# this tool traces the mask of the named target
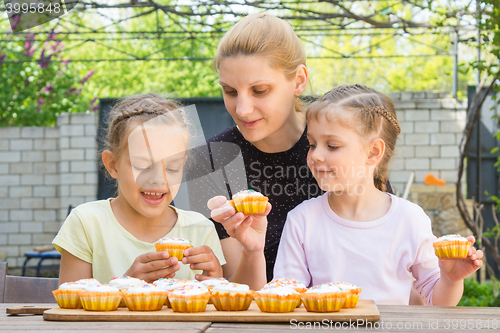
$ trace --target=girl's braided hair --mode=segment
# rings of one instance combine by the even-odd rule
[[[374,134],[381,138],[385,143],[385,151],[383,157],[377,166],[377,169],[374,175],[374,183],[376,187],[382,191],[386,191],[386,185],[388,178],[387,172],[389,163],[394,153],[398,135],[402,131],[398,122],[394,104],[389,97],[368,87],[356,84],[357,85],[347,85],[338,87],[331,90],[318,100],[310,105],[306,113],[306,118],[308,122],[312,120],[318,120],[320,116],[324,116],[330,121],[338,121],[344,126],[355,129],[359,135],[366,137]]]

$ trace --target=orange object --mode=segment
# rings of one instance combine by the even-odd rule
[[[446,181],[443,180],[435,177],[433,174],[427,174],[424,179],[424,183],[427,185],[446,185]]]

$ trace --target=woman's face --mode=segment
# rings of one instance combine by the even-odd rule
[[[255,56],[238,56],[224,59],[219,63],[219,82],[222,87],[225,105],[245,139],[253,143],[268,139],[286,128],[286,124],[293,121],[295,116],[294,98],[302,93],[303,87],[297,87],[297,80],[289,80],[281,69],[270,68],[269,62],[265,57]]]

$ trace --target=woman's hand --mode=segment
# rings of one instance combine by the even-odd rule
[[[212,219],[222,224],[229,235],[239,241],[245,250],[252,252],[259,252],[264,250],[265,240],[267,225],[267,216],[271,209],[271,204],[268,202],[265,210],[263,214],[258,214],[246,216],[240,212],[236,213],[235,209],[231,206],[225,197],[221,196],[217,196],[210,199],[207,204],[208,208],[212,210],[211,215]]]
[[[190,248],[184,251],[184,257],[182,260],[182,264],[189,264],[191,270],[201,270],[203,271],[202,275],[198,274],[194,277],[200,281],[211,278],[218,278],[223,277],[223,272],[222,268],[218,259],[210,247],[206,245],[202,245],[202,246]]]
[[[160,278],[172,278],[175,276],[175,272],[179,270],[180,266],[176,257],[169,258],[168,252],[151,252],[140,255],[136,258],[130,268],[125,273],[125,275],[141,279],[149,283],[157,280]]]
[[[481,260],[484,254],[481,250],[476,250],[472,245],[469,249],[467,258],[460,260],[452,260],[440,259],[439,263],[441,274],[445,276],[449,281],[453,282],[457,282],[462,280],[469,276],[478,270],[482,266],[483,262]],[[474,236],[469,236],[467,239],[473,244],[476,242]]]

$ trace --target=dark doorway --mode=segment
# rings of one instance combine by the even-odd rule
[[[467,199],[478,199],[484,206],[483,214],[484,222],[484,231],[495,227],[492,208],[495,203],[491,198],[492,195],[498,196],[500,190],[499,183],[499,175],[498,168],[495,164],[498,158],[498,152],[491,153],[492,149],[499,146],[499,142],[494,135],[498,130],[498,118],[499,107],[494,98],[494,91],[487,97],[481,109],[480,121],[476,123],[468,149],[467,154],[467,168],[466,172],[467,180]],[[494,270],[497,278],[500,278],[499,268],[488,252],[486,254],[487,260]],[[468,86],[468,106],[469,108],[476,91],[476,87]],[[498,218],[500,214],[496,213]]]

